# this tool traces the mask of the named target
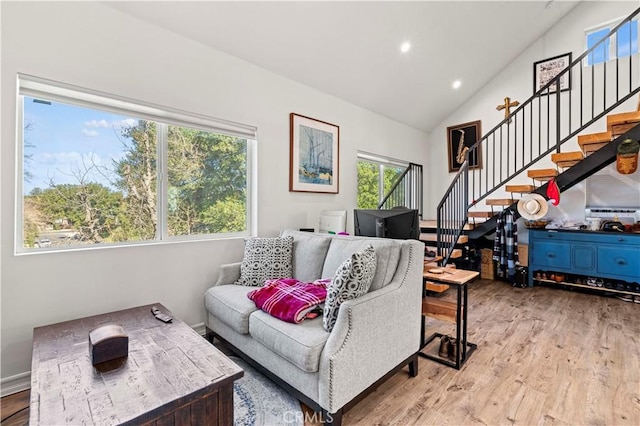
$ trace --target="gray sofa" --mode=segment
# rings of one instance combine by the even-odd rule
[[[321,317],[295,324],[282,321],[258,309],[245,295],[256,288],[231,284],[240,277],[240,263],[223,265],[217,283],[205,292],[207,338],[218,338],[313,409],[321,411],[325,424],[340,424],[343,412],[362,395],[408,364],[411,377],[417,375],[417,353],[420,343],[422,279],[424,246],[422,242],[311,233],[284,229],[280,236],[293,236],[293,277],[301,281],[313,281],[320,278],[331,278],[341,263],[371,243],[376,251],[376,270],[369,292],[361,297],[344,302],[340,307],[336,324],[331,333],[324,330]]]

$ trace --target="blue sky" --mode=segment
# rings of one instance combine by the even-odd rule
[[[53,179],[54,184],[79,184],[79,176],[84,173],[87,181],[101,183],[109,187],[108,171],[113,169],[112,162],[121,158],[124,154],[123,138],[119,134],[124,125],[136,124],[136,118],[54,102],[50,104],[35,102],[33,98],[24,96],[24,124],[31,124],[31,129],[25,132],[24,136],[28,146],[24,148],[24,155],[32,155],[31,159],[25,163],[25,169],[32,173],[33,177],[30,182],[24,181],[23,193],[28,194],[35,186],[45,190]]]

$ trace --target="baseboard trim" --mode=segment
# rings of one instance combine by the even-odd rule
[[[191,326],[198,334],[204,337],[205,337],[206,329],[204,322],[203,323],[199,323]]]
[[[12,376],[0,379],[0,397],[3,397],[26,390],[30,389],[31,380],[31,376],[30,372],[24,372]]]
[[[19,392],[30,389],[31,379],[31,373],[28,371],[4,378],[0,378],[0,397],[4,397]],[[199,323],[191,326],[198,334],[204,337],[206,332],[206,328],[204,323]]]

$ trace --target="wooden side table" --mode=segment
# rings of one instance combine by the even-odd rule
[[[421,332],[422,341],[420,346],[419,355],[459,370],[478,346],[467,341],[468,283],[474,280],[479,276],[479,272],[459,269],[445,268],[436,268],[444,271],[440,273],[433,273],[426,270],[423,274],[423,302]],[[433,334],[425,340],[424,336],[425,328],[425,320],[427,316],[441,320],[455,322],[456,326],[456,356],[454,361],[422,352],[424,348],[437,338],[441,338],[445,334],[437,333]],[[451,285],[456,287],[457,293],[457,299],[456,303],[438,300],[430,301],[426,295],[427,281]]]

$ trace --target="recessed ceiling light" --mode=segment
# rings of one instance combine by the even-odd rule
[[[402,53],[405,53],[409,51],[411,47],[411,46],[410,42],[405,42],[401,45],[400,49]]]
[[[461,87],[462,82],[459,80],[455,80],[452,84],[453,89],[457,89]]]

